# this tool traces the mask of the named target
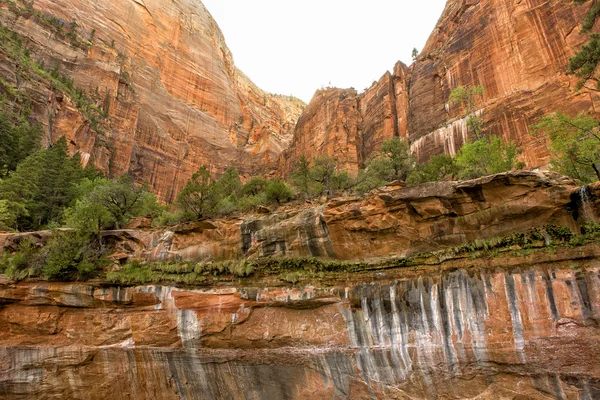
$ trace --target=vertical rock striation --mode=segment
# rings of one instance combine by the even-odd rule
[[[286,175],[301,154],[309,158],[325,153],[338,158],[343,168],[353,161],[345,155],[357,153],[356,163],[348,169],[354,172],[363,165],[384,140],[394,136],[406,137],[419,161],[426,161],[430,156],[443,153],[453,155],[469,139],[463,107],[447,103],[451,90],[460,85],[483,85],[486,91],[476,111],[483,120],[486,133],[514,141],[524,150],[521,158],[530,168],[547,165],[550,155],[543,137],[530,135],[530,127],[539,117],[558,111],[573,115],[586,111],[596,113],[600,103],[598,92],[590,89],[575,90],[577,79],[566,75],[569,58],[586,42],[586,36],[579,33],[581,21],[588,5],[576,6],[568,2],[541,0],[537,1],[511,2],[496,0],[448,0],[446,7],[420,56],[409,68],[400,63],[362,94],[355,94],[358,112],[328,114],[324,119],[322,110],[330,108],[332,98],[340,89],[317,92],[308,109],[298,123],[290,149],[282,157],[279,170]],[[340,146],[331,149],[328,142],[337,142]],[[346,130],[337,129],[342,124]]]
[[[66,25],[73,21],[77,23],[76,33],[85,46],[76,46],[28,12],[15,13],[5,4],[0,7],[0,21],[21,36],[33,59],[42,60],[50,68],[57,68],[80,88],[100,102],[108,114],[101,131],[92,129],[90,122],[65,94],[39,82],[23,81],[6,55],[0,54],[2,78],[32,99],[33,118],[45,124],[47,143],[66,135],[72,147],[102,169],[116,176],[129,171],[139,182],[148,181],[156,194],[163,200],[172,200],[191,175],[203,164],[209,165],[213,173],[218,174],[231,165],[247,175],[271,170],[277,157],[290,141],[293,128],[304,106],[300,99],[264,93],[235,67],[232,56],[217,25],[203,4],[197,1],[179,0],[167,3],[156,0],[105,0],[94,2],[71,0],[49,1],[35,1],[34,8]]]
[[[399,269],[388,271],[369,283],[360,283],[361,276],[350,277],[349,286],[261,289],[255,287],[188,289],[160,286],[128,287],[40,283],[0,286],[0,328],[7,334],[0,336],[0,396],[5,399],[35,398],[238,399],[267,398],[294,399],[320,398],[349,399],[514,398],[515,393],[530,399],[596,399],[600,394],[600,371],[597,361],[600,356],[600,271],[597,257],[573,269],[568,261],[537,266],[525,265],[510,269],[489,269],[480,264],[463,267],[452,265],[445,271],[422,269],[418,277]]]

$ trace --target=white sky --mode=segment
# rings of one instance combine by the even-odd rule
[[[263,90],[274,93],[297,96],[307,103],[321,86],[354,87],[360,92],[377,80],[399,60],[410,65],[412,49],[416,47],[420,52],[443,10],[446,0],[304,0],[300,1],[282,0],[202,0],[221,28],[238,67]]]

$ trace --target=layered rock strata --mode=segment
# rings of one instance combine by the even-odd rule
[[[162,200],[171,201],[194,171],[205,163],[216,176],[228,166],[235,166],[244,176],[272,170],[276,158],[291,140],[293,128],[304,106],[298,99],[264,93],[236,68],[220,29],[201,2],[182,0],[166,3],[158,0],[46,1],[35,1],[34,8],[47,18],[55,17],[55,24],[64,24],[62,34],[27,10],[22,2],[19,13],[3,2],[0,8],[0,23],[19,34],[32,59],[57,70],[69,78],[108,114],[96,130],[70,97],[43,81],[23,78],[8,56],[0,53],[0,68],[2,79],[31,101],[32,119],[45,125],[45,143],[55,142],[61,136],[67,137],[73,151],[81,151],[84,159],[115,176],[128,172],[140,182],[146,181]],[[82,46],[71,45],[70,21],[76,21],[75,35]]]
[[[539,117],[558,111],[572,115],[587,111],[597,115],[600,99],[597,90],[575,90],[577,79],[566,74],[569,59],[588,38],[579,32],[582,19],[590,4],[577,7],[568,2],[550,1],[508,2],[497,0],[449,0],[443,13],[420,56],[410,67],[398,64],[362,94],[333,89],[317,92],[297,126],[291,147],[280,160],[280,171],[287,175],[302,154],[308,158],[325,153],[337,158],[341,166],[355,172],[377,149],[383,140],[396,136],[406,138],[419,161],[426,161],[430,156],[444,153],[452,156],[469,139],[464,106],[451,104],[448,100],[451,90],[460,85],[471,86],[482,85],[486,91],[477,104],[477,112],[484,124],[485,132],[515,142],[524,150],[520,158],[531,168],[547,165],[550,156],[544,137],[531,135],[530,127]],[[346,102],[339,93],[352,98],[356,106],[348,109]]]
[[[600,394],[600,329],[600,269],[598,248],[588,246],[584,252],[573,250],[531,259],[495,260],[492,265],[481,260],[446,262],[441,269],[422,269],[418,271],[390,270],[373,275],[344,277],[345,282],[331,287],[223,287],[198,290],[160,286],[123,287],[92,284],[32,283],[0,284],[0,364],[0,396],[5,399],[37,398],[200,399],[400,399],[461,398],[596,399]]]

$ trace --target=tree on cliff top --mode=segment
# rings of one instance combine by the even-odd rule
[[[574,118],[564,114],[557,112],[549,116],[544,117],[533,127],[535,132],[545,132],[550,140],[551,151],[553,156],[551,161],[552,169],[571,177],[578,179],[585,183],[590,183],[600,179],[600,122],[593,118],[582,114]]]
[[[567,74],[572,74],[580,78],[578,85],[578,89],[582,88],[590,80],[595,81],[595,87],[586,86],[588,89],[600,91],[600,80],[596,74],[597,68],[600,63],[600,33],[592,33],[589,38],[588,43],[583,46],[575,56],[570,59]],[[581,33],[586,33],[592,30],[600,14],[600,1],[596,0],[592,0],[590,8],[586,14],[582,23]],[[590,0],[574,0],[574,4],[583,4]]]

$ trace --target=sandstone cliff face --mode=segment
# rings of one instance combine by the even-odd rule
[[[396,136],[407,138],[413,152],[420,161],[426,161],[430,156],[443,153],[454,155],[469,137],[463,107],[447,104],[452,89],[460,85],[484,85],[485,93],[478,111],[483,120],[486,132],[514,141],[523,149],[522,159],[530,168],[548,164],[549,153],[543,138],[531,136],[529,127],[540,117],[558,110],[573,115],[585,111],[597,112],[600,102],[599,93],[589,90],[575,91],[576,78],[566,76],[568,60],[586,40],[586,36],[579,34],[580,22],[588,6],[575,7],[572,3],[546,0],[519,2],[492,0],[449,0],[441,18],[417,61],[408,68],[399,64],[364,93],[357,95],[359,113],[323,116],[319,110],[330,108],[329,98],[339,89],[318,93],[308,106],[311,111],[300,119],[285,163],[279,165],[283,173],[289,173],[290,166],[301,154],[310,158],[323,153],[338,157],[344,166],[351,162],[344,154],[357,152],[360,156],[350,170],[355,171],[372,155],[384,139]],[[348,144],[348,148],[331,148],[323,144],[332,141]],[[343,124],[346,130],[336,129]]]
[[[408,68],[400,62],[394,67],[394,74],[386,73],[381,79],[359,96],[353,88],[348,90],[331,88],[317,91],[296,125],[292,142],[289,148],[280,156],[279,171],[285,175],[290,173],[301,156],[305,156],[308,160],[323,154],[331,155],[337,160],[339,169],[355,175],[359,169],[381,145],[383,141],[399,135],[405,137],[407,132],[407,115],[408,105],[407,78]]]
[[[504,250],[498,257],[447,256],[406,268],[372,265],[355,274],[342,268],[303,278],[300,285],[288,286],[283,275],[261,273],[249,278],[226,278],[192,288],[155,285],[132,287],[96,282],[87,283],[11,282],[0,279],[0,341],[0,398],[149,399],[432,399],[515,399],[515,393],[528,399],[596,399],[600,393],[600,245],[594,243],[572,248]],[[364,199],[335,199],[325,204],[290,207],[268,215],[204,221],[156,231],[146,229],[140,220],[137,229],[105,232],[104,237],[133,258],[152,260],[202,260],[265,256],[307,256],[358,260],[436,250],[470,241],[521,232],[550,223],[576,228],[600,214],[600,184],[579,188],[570,180],[548,173],[519,172],[498,175],[465,182],[446,182],[410,188],[392,187],[378,191]],[[0,235],[0,249],[9,248],[24,235],[43,243],[52,232]]]
[[[5,399],[35,398],[116,399],[386,399],[477,398],[514,399],[516,394],[526,399],[596,399],[600,394],[599,343],[600,297],[600,253],[589,247],[585,258],[564,254],[571,262],[543,261],[506,268],[499,267],[447,265],[448,270],[421,270],[419,278],[404,270],[393,270],[367,277],[369,284],[353,281],[332,287],[273,288],[235,287],[196,290],[161,286],[126,287],[54,283],[0,284],[0,360],[0,396]]]
[[[523,159],[531,168],[547,164],[549,154],[542,139],[530,135],[529,126],[542,116],[558,110],[572,115],[585,111],[597,112],[600,98],[596,92],[587,90],[575,91],[576,78],[565,76],[569,59],[587,39],[579,33],[580,23],[587,6],[575,7],[572,3],[556,1],[506,2],[492,0],[482,1],[450,0],[434,31],[413,68],[410,87],[409,136],[413,151],[422,159],[441,152],[452,153],[447,144],[459,142],[464,136],[464,124],[451,122],[461,118],[464,111],[452,104],[446,112],[446,105],[450,90],[459,85],[483,85],[486,92],[481,106],[487,132],[514,141],[524,149]]]
[[[72,100],[39,83],[19,82],[15,67],[0,55],[4,79],[17,88],[23,86],[33,103],[33,118],[44,123],[47,133],[46,142],[54,141],[63,135],[68,138],[74,151],[78,150],[99,167],[115,176],[129,171],[140,181],[147,181],[162,200],[172,200],[194,171],[204,164],[210,165],[213,173],[218,174],[228,166],[235,166],[245,175],[270,169],[277,156],[290,141],[292,130],[304,104],[297,99],[269,94],[262,91],[235,67],[220,30],[204,6],[198,1],[179,0],[174,2],[125,0],[106,0],[91,2],[66,0],[56,1],[35,1],[35,9],[66,22],[77,21],[77,32],[86,39],[93,36],[90,48],[76,48],[25,12],[16,16],[5,4],[0,10],[0,22],[24,37],[33,59],[42,60],[50,67],[59,66],[60,71],[74,80],[76,86],[92,93],[109,113],[102,134],[93,131],[87,119],[74,106]]]

